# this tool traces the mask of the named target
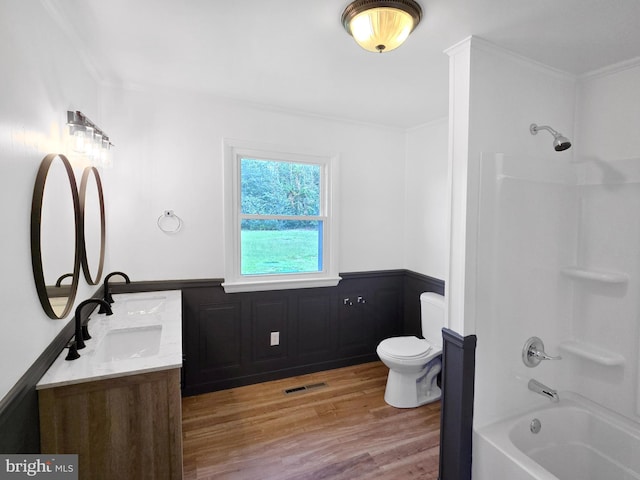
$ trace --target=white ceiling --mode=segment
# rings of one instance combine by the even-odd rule
[[[640,56],[640,0],[418,0],[424,11],[423,20],[402,48],[383,54],[365,52],[343,30],[339,17],[350,0],[42,0],[57,21],[61,23],[106,84],[142,86],[155,85],[207,92],[216,96],[301,112],[405,128],[415,126],[448,115],[448,58],[442,51],[472,34],[490,42],[564,71],[577,75]]]

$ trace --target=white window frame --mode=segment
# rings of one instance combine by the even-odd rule
[[[338,215],[338,155],[331,155],[297,151],[290,149],[240,140],[223,139],[224,170],[224,219],[225,279],[222,285],[226,293],[335,286],[340,280],[338,265],[339,220]],[[320,216],[323,222],[323,270],[318,272],[257,275],[242,275],[240,270],[241,254],[241,234],[240,230],[241,210],[240,161],[243,158],[316,164],[321,166],[321,209]]]

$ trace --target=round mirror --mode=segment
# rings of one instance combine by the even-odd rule
[[[102,276],[105,252],[105,213],[103,191],[99,173],[95,167],[86,167],[81,180],[79,196],[81,217],[83,221],[82,236],[83,234],[82,267],[84,276],[89,285],[98,285]]]
[[[33,273],[39,299],[44,310],[50,318],[58,319],[66,317],[73,305],[77,290],[80,269],[81,223],[79,219],[79,198],[73,170],[67,158],[60,154],[49,154],[42,161],[37,174],[33,195],[31,215],[31,244]]]

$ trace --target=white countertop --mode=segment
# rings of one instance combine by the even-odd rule
[[[80,358],[70,361],[65,360],[69,349],[65,348],[36,386],[37,390],[87,382],[182,367],[182,311],[180,291],[157,291],[136,293],[114,294],[113,315],[98,314],[98,307],[91,315],[87,325],[92,338],[85,341],[86,348],[79,350]],[[136,350],[134,343],[140,339],[144,341],[153,338],[150,348]],[[134,348],[127,347],[133,343]]]

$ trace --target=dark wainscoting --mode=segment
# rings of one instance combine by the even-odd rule
[[[443,332],[443,364],[440,445],[439,480],[471,480],[473,419],[476,335],[464,337],[453,331],[445,328]]]
[[[39,425],[38,398],[35,386],[68,342],[74,331],[73,322],[70,322],[60,333],[27,372],[23,376],[8,394],[0,401],[0,444],[0,453],[40,453]]]
[[[0,402],[0,453],[6,454],[19,453],[40,453],[38,398],[35,386],[68,343],[74,333],[74,318],[73,313],[66,320],[67,324],[5,397]],[[89,317],[88,308],[82,311],[84,322]],[[102,287],[94,294],[94,298],[102,298]]]
[[[407,271],[404,277],[404,304],[405,310],[403,322],[402,334],[420,336],[421,332],[421,315],[420,294],[424,292],[432,292],[444,295],[445,286],[443,281],[413,272]]]
[[[420,313],[419,294],[424,291],[444,291],[443,281],[401,270],[392,271],[344,273],[337,287],[226,294],[219,284],[183,289],[183,337],[185,357],[183,368],[183,396],[192,395],[377,360],[376,346],[383,339],[397,334],[420,334]],[[270,332],[280,332],[280,345],[270,346]]]
[[[418,335],[420,331],[420,313],[419,294],[425,291],[444,292],[444,283],[440,280],[405,270],[341,273],[343,279],[337,287],[268,292],[225,294],[219,279],[134,282],[130,284],[109,283],[113,293],[171,290],[182,290],[185,364],[183,370],[183,394],[187,395],[355,364],[377,359],[374,348],[381,339],[398,334]],[[40,452],[38,406],[36,384],[73,335],[73,320],[70,316],[65,327],[0,403],[0,453],[36,453]],[[280,331],[280,346],[268,346],[271,331]],[[101,298],[101,288],[93,296]]]
[[[335,287],[226,294],[221,286],[222,279],[123,283],[113,285],[113,293],[124,292],[180,289],[183,293],[183,395],[187,396],[377,360],[375,349],[380,340],[395,335],[421,335],[419,294],[428,291],[444,294],[444,281],[406,270],[341,273],[342,281]],[[280,346],[270,346],[270,332],[280,332]]]

